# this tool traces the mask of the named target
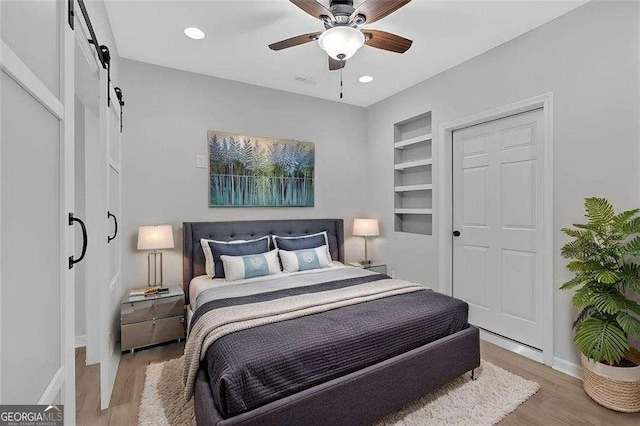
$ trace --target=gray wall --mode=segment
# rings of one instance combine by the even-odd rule
[[[400,277],[427,283],[438,289],[438,273],[437,228],[433,237],[393,232],[393,123],[432,110],[434,129],[443,123],[548,92],[554,93],[554,230],[554,286],[558,286],[569,277],[559,249],[566,239],[558,229],[583,220],[582,205],[584,197],[594,195],[607,197],[620,209],[638,206],[638,5],[634,2],[592,2],[522,36],[376,104],[368,109],[369,156],[368,161],[368,186],[376,189],[369,192],[369,210],[380,217],[384,239],[375,240],[381,256]],[[570,302],[570,294],[557,292],[555,299],[555,356],[574,362],[579,361],[572,340],[571,325],[574,315]],[[435,180],[438,172],[436,163],[434,170]]]
[[[123,270],[123,284],[124,288],[145,285],[147,277],[147,254],[136,250],[137,226],[151,224],[172,224],[177,248],[165,251],[165,283],[182,283],[181,249],[182,245],[181,222],[186,221],[220,221],[224,220],[344,217],[346,234],[350,234],[351,219],[367,212],[366,155],[366,110],[361,108],[128,60],[120,60],[120,79],[126,99],[124,111],[122,213],[122,235],[124,239]],[[218,130],[245,134],[316,142],[315,208],[208,208],[208,169],[196,168],[196,155],[207,155],[207,130]],[[351,238],[346,243],[346,256],[350,259],[362,257],[362,240]]]

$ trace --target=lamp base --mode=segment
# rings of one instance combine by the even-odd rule
[[[156,287],[163,288],[163,253],[157,250],[153,250],[152,252],[148,253],[148,283],[147,287]],[[158,278],[158,256],[160,260],[159,263],[159,281]],[[151,278],[152,274],[153,269],[153,283]],[[153,267],[151,259],[153,256]]]

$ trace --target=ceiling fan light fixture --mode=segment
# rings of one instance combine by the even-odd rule
[[[189,27],[184,30],[184,34],[188,37],[195,40],[199,40],[204,38],[205,37],[205,33],[201,30],[199,28],[193,27]]]
[[[346,60],[352,57],[365,42],[365,37],[362,32],[355,28],[347,26],[339,26],[328,29],[320,35],[318,42],[321,48],[332,58],[338,60]]]

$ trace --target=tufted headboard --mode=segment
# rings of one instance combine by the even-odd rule
[[[200,243],[200,238],[228,241],[242,239],[253,239],[268,235],[294,236],[312,234],[327,231],[329,242],[329,249],[333,260],[344,262],[344,240],[343,219],[299,219],[297,220],[269,220],[214,222],[183,222],[183,229],[184,234],[183,243],[183,286],[187,305],[189,301],[189,284],[194,277],[205,274],[205,258]]]

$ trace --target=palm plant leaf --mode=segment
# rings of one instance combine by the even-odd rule
[[[595,275],[595,278],[597,282],[605,284],[613,284],[619,281],[620,279],[619,275],[614,271],[608,270],[602,270]]]
[[[609,321],[596,317],[590,317],[584,321],[576,331],[574,338],[574,342],[578,345],[579,350],[587,357],[596,361],[606,360],[610,365],[621,360],[626,349],[628,349],[627,338],[625,333],[615,321]]]
[[[584,308],[580,313],[574,322],[572,326],[574,329],[578,327],[589,317],[596,313],[597,313],[597,311],[593,306],[589,305]]]
[[[605,291],[601,291],[594,294],[591,298],[593,306],[599,311],[608,314],[616,314],[621,311],[627,309],[627,298],[614,288],[610,288]]]
[[[631,234],[640,233],[640,217],[635,217],[623,225],[621,227],[621,231],[625,233],[626,234]]]
[[[627,308],[636,314],[640,315],[640,305],[639,303],[632,300],[627,300],[626,302]]]
[[[619,312],[616,316],[616,321],[625,332],[629,335],[640,337],[640,320],[637,318],[625,312]]]
[[[563,284],[560,288],[561,289],[570,289],[575,287],[591,279],[588,276],[584,275],[577,275],[577,276]]]
[[[620,278],[623,283],[628,287],[636,291],[640,291],[640,265],[633,263],[629,263],[623,265],[620,270]]]
[[[562,256],[566,258],[571,258],[579,260],[586,261],[590,259],[591,254],[598,249],[598,246],[594,243],[590,241],[582,239],[577,239],[568,243],[567,243],[562,247],[561,252]]]
[[[599,262],[591,261],[574,260],[567,265],[567,267],[571,272],[578,273],[598,272],[603,270],[602,266]]]
[[[562,228],[561,231],[567,235],[574,238],[582,240],[590,241],[594,241],[594,236],[592,231],[590,230],[584,230],[568,228]]]
[[[628,210],[621,213],[617,215],[613,218],[613,222],[616,226],[621,227],[622,227],[626,224],[635,216],[640,212],[640,209],[634,209],[632,210]]]
[[[578,308],[582,308],[587,305],[592,304],[592,298],[594,294],[593,290],[588,286],[584,286],[576,291],[572,299],[572,303],[574,307]]]
[[[625,245],[622,249],[623,254],[630,256],[636,256],[640,255],[640,236],[637,236],[634,238]]]
[[[611,222],[615,216],[615,213],[612,205],[605,198],[593,197],[585,199],[585,207],[587,215],[591,222],[599,226],[604,226]]]

